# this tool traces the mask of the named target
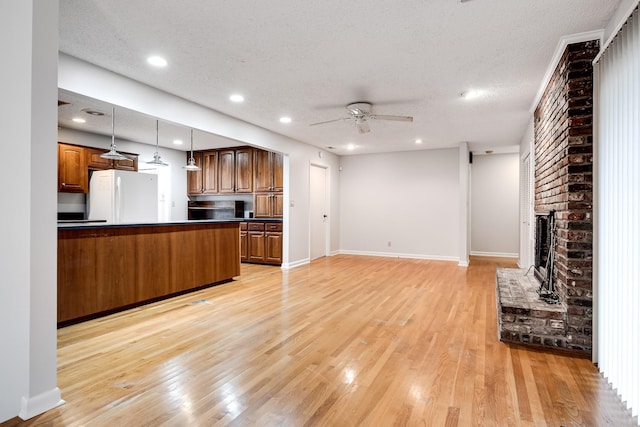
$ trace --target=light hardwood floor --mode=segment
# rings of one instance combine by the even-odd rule
[[[0,425],[97,426],[490,426],[632,426],[632,420],[589,360],[506,345],[496,339],[495,267],[514,267],[514,261],[475,257],[468,268],[457,267],[457,263],[341,255],[322,259],[287,272],[269,266],[243,265],[241,277],[232,282],[58,330],[58,383],[67,404],[25,422],[14,419]]]

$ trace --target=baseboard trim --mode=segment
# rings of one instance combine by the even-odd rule
[[[298,260],[290,263],[284,264],[284,262],[281,266],[281,270],[289,270],[300,266],[305,265],[310,263],[310,258],[305,258],[307,259]]]
[[[66,403],[61,397],[61,390],[56,386],[54,389],[48,391],[32,397],[22,397],[21,405],[21,409],[18,415],[22,420],[27,420]]]
[[[491,257],[512,258],[518,258],[520,254],[516,253],[509,253],[491,252],[473,251],[469,254],[472,256]]]
[[[385,252],[363,251],[341,250],[340,249],[339,254],[351,255],[384,257],[399,258],[418,259],[440,261],[452,261],[459,262],[459,258],[455,257],[442,256],[434,255],[412,254],[396,253]]]

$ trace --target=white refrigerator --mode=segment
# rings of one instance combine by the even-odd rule
[[[124,223],[153,223],[158,222],[158,183],[156,175],[135,172],[109,169],[111,170],[94,171],[90,177],[89,200],[89,220],[105,220],[109,223],[117,224]]]

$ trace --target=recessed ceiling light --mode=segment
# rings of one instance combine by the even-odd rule
[[[354,150],[356,147],[356,145],[354,144],[348,144],[347,149],[350,150]]]
[[[423,140],[422,142],[422,139],[416,139],[415,142],[417,144],[422,144]]]
[[[163,67],[167,65],[167,61],[163,58],[158,56],[152,56],[148,58],[147,57],[147,62],[152,65],[158,67]]]
[[[242,102],[244,101],[244,97],[242,95],[238,94],[233,94],[228,98],[233,102]]]
[[[96,116],[104,116],[105,114],[105,113],[101,111],[88,108],[84,109],[81,110],[81,111],[89,115]]]
[[[82,118],[76,117],[72,118],[72,121],[78,123],[86,123],[86,120]]]
[[[288,117],[284,116],[286,117],[282,117],[278,120],[282,123],[283,123],[287,124],[292,122],[292,119],[289,117]]]
[[[478,98],[484,94],[484,92],[479,90],[469,90],[460,94],[461,97],[466,100],[470,100]]]
[[[173,139],[173,144],[176,145],[182,145],[183,143],[183,141],[179,139],[175,139],[174,141]]]

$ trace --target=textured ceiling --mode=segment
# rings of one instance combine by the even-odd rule
[[[529,110],[560,37],[603,28],[621,0],[406,0],[401,2],[352,0],[295,1],[291,0],[254,1],[60,0],[60,51],[250,123],[319,147],[334,147],[337,154],[384,152],[457,146],[461,142],[469,142],[472,148],[492,148],[518,144],[531,115]],[[346,117],[345,105],[359,100],[373,103],[373,113],[388,115],[412,115],[414,122],[370,121],[371,132],[360,136],[350,120],[309,127],[311,123]],[[160,54],[170,62],[164,69],[151,68],[146,62],[147,55]],[[462,100],[460,93],[470,89],[484,90],[486,95],[473,101]],[[246,102],[236,105],[227,99],[233,93],[243,93]],[[277,120],[284,115],[292,117],[291,124],[282,124]],[[346,149],[349,143],[359,147],[350,153]],[[424,141],[420,146],[413,143],[418,137]]]

